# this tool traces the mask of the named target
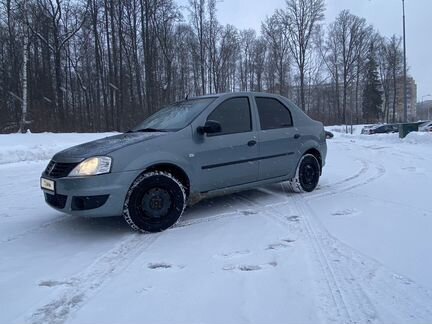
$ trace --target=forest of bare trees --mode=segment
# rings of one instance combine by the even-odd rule
[[[238,91],[263,91],[282,94],[290,98],[311,116],[328,124],[370,121],[391,121],[395,119],[397,91],[397,81],[402,73],[401,37],[395,35],[390,38],[383,37],[364,19],[344,10],[333,21],[324,24],[325,0],[287,0],[285,4],[262,22],[260,30],[240,30],[232,25],[221,25],[217,18],[217,0],[190,0],[187,8],[179,7],[175,0],[0,0],[0,132],[33,131],[88,131],[95,132],[127,129],[166,104],[192,96],[212,93]],[[381,95],[382,104],[372,112],[362,101],[370,102],[366,84],[378,86],[374,93]],[[370,75],[379,77],[379,83],[367,81]]]

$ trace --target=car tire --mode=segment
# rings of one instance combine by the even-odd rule
[[[123,212],[123,216],[127,223],[136,231],[153,233],[163,231],[174,225],[179,219],[183,213],[186,205],[186,196],[184,188],[180,181],[169,173],[157,171],[142,174],[134,181],[126,195]]]
[[[305,154],[301,158],[297,168],[295,178],[291,179],[290,184],[293,191],[298,193],[311,192],[317,187],[319,180],[321,172],[319,163],[317,159],[314,155],[310,154]]]

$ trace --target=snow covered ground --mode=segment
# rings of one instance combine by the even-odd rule
[[[432,181],[432,134],[412,133],[402,141],[395,135],[345,135],[337,131],[341,127],[330,127],[336,137],[328,142],[329,150],[327,162],[319,188],[313,193],[301,195],[289,192],[283,183],[205,201],[187,210],[179,224],[166,232],[149,235],[132,233],[121,218],[85,219],[63,215],[47,207],[39,188],[39,176],[53,153],[65,147],[107,135],[103,134],[48,134],[0,135],[0,323],[316,323],[432,323],[432,235],[432,205],[430,192]]]

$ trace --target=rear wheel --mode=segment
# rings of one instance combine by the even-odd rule
[[[317,186],[319,181],[320,173],[320,165],[317,159],[314,155],[310,154],[305,154],[301,159],[298,165],[295,178],[293,178],[290,182],[293,191],[300,193],[303,192],[312,192]]]
[[[186,195],[182,184],[174,177],[169,173],[156,171],[145,173],[138,177],[131,186],[126,196],[123,215],[128,224],[135,230],[143,232],[159,232],[167,229],[176,223],[182,214],[186,205]]]

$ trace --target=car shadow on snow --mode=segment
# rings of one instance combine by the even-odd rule
[[[180,221],[180,225],[183,222],[188,222],[194,220],[204,220],[208,218],[213,218],[218,216],[236,214],[246,215],[257,214],[256,209],[271,203],[277,202],[279,198],[268,192],[263,191],[259,189],[248,190],[204,199],[198,203],[186,209]]]

